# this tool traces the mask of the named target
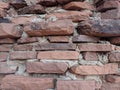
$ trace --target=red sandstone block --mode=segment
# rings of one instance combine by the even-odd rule
[[[37,58],[40,59],[52,59],[56,60],[54,59],[59,60],[59,59],[62,60],[77,60],[79,57],[79,53],[76,51],[44,51],[46,52],[42,51],[44,52],[39,52]]]
[[[14,52],[10,52],[10,59],[15,60],[19,60],[32,59],[36,59],[37,53],[38,52],[32,51],[12,51]]]
[[[8,9],[10,5],[8,4],[10,3],[7,3],[0,1],[0,8],[4,9]]]
[[[8,38],[3,38],[5,39],[0,39],[0,44],[12,44],[16,41],[14,39]]]
[[[9,75],[7,76],[3,79],[2,84],[1,86],[2,90],[45,90],[54,88],[53,81],[53,79],[51,78],[37,78],[31,77],[17,76]]]
[[[0,51],[5,52],[10,51],[12,47],[12,45],[0,45]]]
[[[112,45],[108,44],[79,44],[78,46],[80,51],[91,51],[104,52],[112,51],[113,50]]]
[[[58,62],[53,63],[49,63],[37,62],[30,62],[26,63],[27,72],[30,73],[40,73],[40,74],[44,73],[48,74],[51,73],[60,74],[64,74],[68,68],[68,65],[69,64],[60,62],[56,63]]]
[[[76,73],[74,74],[85,75],[102,75],[113,74],[117,74],[118,72],[118,64],[116,63],[109,63],[111,64],[106,64],[102,66],[92,65],[84,65],[74,66],[71,68],[71,72]]]
[[[120,83],[120,76],[114,75],[107,75],[109,76],[105,76],[107,77],[105,78],[107,82],[114,83]]]
[[[120,52],[114,52],[110,53],[108,57],[110,62],[120,62]]]
[[[1,52],[0,55],[0,62],[6,61],[8,56],[8,53],[5,53]]]

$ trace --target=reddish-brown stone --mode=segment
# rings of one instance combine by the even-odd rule
[[[65,4],[71,2],[73,0],[55,0],[60,4]]]
[[[39,52],[37,58],[40,59],[48,59],[61,60],[77,60],[79,56],[79,53],[75,51],[41,51],[43,52]]]
[[[38,0],[39,2],[38,3],[44,6],[53,6],[57,5],[57,1],[55,0]]]
[[[2,38],[4,39],[0,39],[0,44],[11,44],[15,42],[15,40],[10,38]]]
[[[71,43],[40,43],[42,44],[38,44],[35,46],[35,50],[75,50],[76,49],[76,45]]]
[[[9,53],[2,53],[1,51],[0,56],[0,62],[3,62],[7,60],[8,54]]]
[[[28,51],[32,50],[33,46],[31,45],[15,45],[13,48],[13,50],[18,51]]]
[[[84,52],[83,55],[83,59],[87,60],[90,61],[88,60],[93,61],[97,61],[99,59],[96,52]]]
[[[8,9],[9,7],[9,3],[1,2],[0,3],[0,8],[4,9]]]
[[[107,75],[105,79],[106,79],[107,82],[114,83],[120,83],[120,76],[114,75]]]
[[[71,2],[62,7],[65,9],[70,10],[86,10],[84,9],[90,10],[94,10],[94,9],[93,5],[87,2]]]
[[[12,68],[5,62],[0,62],[0,74],[12,74],[16,72],[17,68],[17,66],[16,66],[13,68]]]
[[[29,62],[26,64],[27,72],[30,73],[41,73],[39,74],[45,73],[50,74],[48,73],[60,74],[64,74],[68,68],[68,65],[69,64],[60,62],[56,63],[58,62],[53,63],[49,63],[37,62]]]
[[[22,44],[32,43],[37,42],[37,38],[33,37],[29,37],[23,38],[23,37],[19,39],[18,38],[17,43]]]
[[[25,26],[24,31],[30,36],[41,36],[56,35],[71,35],[72,34],[74,29],[73,28],[73,24],[71,20],[60,20],[52,22],[47,22],[35,23],[29,24]]]
[[[112,45],[108,44],[79,44],[78,47],[80,51],[91,51],[104,52],[112,51],[113,50]]]
[[[118,64],[116,63],[109,63],[111,64],[106,64],[102,66],[92,65],[84,65],[74,66],[71,68],[71,72],[76,73],[74,74],[85,75],[102,75],[113,74],[117,74],[118,72]]]
[[[95,82],[96,81],[90,80],[83,81],[75,80],[58,80],[57,83],[57,90],[95,90],[96,89]]]
[[[103,20],[90,20],[84,21],[80,23],[79,23],[78,27],[78,31],[81,35],[81,33],[84,34],[91,36],[105,37],[109,37],[120,36],[120,24],[119,26],[120,20],[105,19],[101,19]],[[111,13],[108,15],[111,15],[112,11]],[[115,14],[114,17],[116,16],[117,17]]]
[[[110,53],[108,57],[110,62],[120,62],[120,52],[114,52]]]
[[[94,43],[99,41],[99,38],[91,36],[83,35],[76,35],[78,36],[73,36],[72,41],[76,43],[83,42],[84,43],[88,43],[93,42]]]
[[[92,13],[88,12],[83,11],[85,12],[75,11],[68,11],[66,12],[54,13],[46,15],[45,18],[48,19],[54,16],[58,19],[70,19],[75,22],[84,21],[82,20],[87,20],[91,14]]]
[[[33,51],[12,51],[14,52],[10,52],[10,59],[15,60],[19,60],[32,59],[36,59],[37,53]]]
[[[118,45],[120,45],[120,37],[115,37],[110,39],[110,43]]]
[[[12,45],[0,45],[0,51],[5,52],[10,51],[12,47]]]
[[[31,77],[17,76],[9,75],[5,77],[2,81],[2,85],[1,86],[2,90],[43,90],[52,89],[54,87],[53,83],[53,79],[51,78],[37,78]]]
[[[65,43],[69,42],[69,37],[67,36],[52,36],[48,37],[48,39],[51,43],[55,42],[53,43],[58,43],[62,42],[63,43],[64,42]]]
[[[0,18],[6,17],[7,14],[5,13],[7,13],[5,9],[1,9],[0,7]]]
[[[21,36],[22,32],[22,28],[21,28],[17,25],[9,23],[1,23],[0,26],[0,38],[19,38]]]

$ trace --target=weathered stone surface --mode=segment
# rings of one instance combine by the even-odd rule
[[[33,51],[12,51],[14,52],[10,52],[10,59],[15,60],[19,60],[32,59],[36,59],[37,53]]]
[[[0,3],[0,8],[4,9],[8,9],[9,7],[9,3],[1,2]]]
[[[41,43],[43,44],[38,44],[35,46],[35,50],[75,50],[76,49],[76,45],[71,43]]]
[[[120,52],[114,52],[110,53],[108,57],[110,62],[120,62]]]
[[[55,42],[53,43],[58,43],[62,42],[63,43],[64,42],[65,43],[69,42],[69,37],[67,36],[52,36],[48,37],[48,39],[51,43]]]
[[[0,38],[19,38],[21,36],[22,32],[22,27],[21,29],[18,25],[5,23],[1,23],[0,26]]]
[[[74,66],[71,68],[71,72],[76,73],[74,74],[85,75],[102,75],[113,74],[117,74],[118,72],[118,64],[116,63],[109,63],[111,64],[102,65],[104,66],[90,65],[84,65]]]
[[[94,10],[94,9],[93,5],[87,2],[71,2],[62,7],[65,9],[70,10],[86,10],[84,9],[90,10]]]
[[[6,17],[7,13],[6,15],[6,10],[0,8],[0,18]]]
[[[57,1],[55,0],[38,0],[41,5],[46,6],[53,6],[57,5]]]
[[[83,55],[83,59],[90,61],[97,61],[99,59],[96,52],[84,52]]]
[[[33,5],[31,6],[27,6],[18,10],[18,14],[44,14],[45,12],[45,10],[43,6],[39,5]]]
[[[73,80],[74,81],[70,80],[58,80],[57,83],[57,90],[95,90],[96,89],[95,82],[96,81],[90,80],[86,81],[82,81],[76,80],[77,81]]]
[[[101,86],[101,90],[119,90],[120,88],[120,84],[119,83],[113,84],[115,83],[103,83],[102,88]]]
[[[0,51],[5,52],[10,51],[12,49],[12,45],[0,45]]]
[[[73,24],[71,20],[60,20],[52,22],[48,22],[34,23],[26,25],[24,29],[26,33],[30,36],[41,36],[56,35],[71,35],[72,34],[74,29],[73,28]]]
[[[11,21],[7,18],[0,18],[0,23],[11,23]]]
[[[9,75],[7,76],[3,79],[2,84],[1,86],[2,90],[43,90],[52,89],[54,87],[53,84],[53,79],[51,78],[35,78],[31,77],[17,76]]]
[[[110,43],[118,45],[120,45],[120,37],[115,37],[110,39]]]
[[[120,83],[120,76],[114,75],[107,75],[105,79],[106,79],[107,82],[114,83]]]
[[[92,44],[88,43],[90,44],[79,44],[78,47],[80,51],[91,51],[104,52],[112,51],[113,50],[112,45],[108,44]]]
[[[17,40],[17,43],[22,44],[32,43],[37,42],[37,38],[33,37],[27,37],[25,38],[21,38]]]
[[[115,20],[120,19],[120,8],[118,9],[109,10],[103,13],[101,13],[101,18],[104,19],[117,19]],[[116,22],[117,22],[117,21],[116,20]],[[116,28],[117,30],[117,27]]]
[[[0,56],[0,62],[3,62],[7,60],[8,54],[9,53],[2,53],[1,51]]]
[[[83,42],[84,43],[88,43],[93,42],[94,43],[99,41],[99,38],[91,36],[83,35],[76,35],[78,36],[73,36],[72,41],[76,43]]]
[[[10,38],[3,38],[5,39],[0,39],[0,44],[11,44],[15,42],[15,40]]]
[[[37,58],[40,59],[48,59],[61,60],[74,60],[78,59],[79,55],[79,53],[75,51],[44,51],[46,52],[43,51],[41,52],[39,52]],[[62,56],[62,57],[61,58],[61,56]]]
[[[79,22],[80,21],[87,20],[91,14],[92,13],[88,12],[83,11],[85,12],[75,11],[68,11],[66,12],[54,13],[46,15],[45,18],[48,19],[54,16],[55,17],[58,19],[70,19],[74,22]]]
[[[71,2],[73,0],[55,0],[60,4],[65,4]]]
[[[33,46],[31,45],[15,45],[13,48],[13,50],[18,51],[28,51],[32,50]]]
[[[37,4],[39,1],[40,0],[25,0],[25,2],[26,2],[28,6]]]
[[[58,62],[53,63],[49,63],[37,62],[29,62],[26,64],[27,72],[30,73],[45,73],[50,74],[48,73],[60,74],[64,74],[68,68],[68,64],[66,63],[60,63],[62,62],[56,63]]]
[[[92,20],[84,21],[80,23],[79,22],[78,28],[78,32],[81,33],[92,36],[105,37],[107,37],[120,36],[120,23],[119,25],[120,21],[120,20],[114,20],[108,19],[105,19],[101,20]],[[116,16],[115,14],[114,16]]]
[[[12,74],[16,72],[17,68],[17,66],[16,66],[13,68],[12,68],[5,62],[0,62],[0,74]]]

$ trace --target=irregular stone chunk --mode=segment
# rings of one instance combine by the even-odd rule
[[[104,66],[90,65],[84,65],[74,66],[71,68],[71,72],[76,73],[74,74],[85,75],[102,75],[113,74],[117,74],[118,72],[118,64],[114,63],[109,63],[111,64],[102,65]]]
[[[0,38],[17,38],[21,37],[22,32],[22,28],[19,26],[14,24],[2,23],[0,25]]]
[[[5,62],[0,62],[0,74],[12,74],[16,72],[17,68],[17,66],[16,66],[13,68],[12,68]]]
[[[10,38],[3,38],[5,39],[0,39],[0,44],[11,44],[15,42],[15,40]]]
[[[60,63],[62,62],[54,63],[49,63],[35,62],[29,62],[26,64],[27,72],[30,73],[53,73],[60,74],[64,74],[68,68],[68,67],[67,63]]]
[[[107,75],[105,79],[106,79],[107,82],[114,83],[120,83],[120,76],[114,75]]]
[[[1,9],[0,7],[0,18],[6,17],[7,13],[5,9]]]
[[[85,9],[90,10],[94,10],[94,7],[92,6],[93,5],[87,2],[71,2],[62,7],[65,9],[70,10],[84,10]]]
[[[56,35],[71,35],[73,33],[74,27],[73,29],[73,24],[71,20],[60,20],[52,22],[48,22],[34,23],[26,25],[24,29],[26,33],[30,36],[41,36]]]
[[[8,9],[9,7],[9,3],[1,2],[0,3],[0,8],[4,9]]]
[[[92,13],[87,12],[73,11],[68,11],[66,12],[54,13],[46,15],[45,18],[48,19],[54,16],[55,17],[58,19],[70,19],[74,22],[79,22],[80,21],[87,20],[91,14]]]
[[[12,45],[0,45],[0,51],[5,52],[10,51],[12,47]]]
[[[80,23],[79,22],[78,28],[78,32],[81,33],[92,36],[105,37],[107,37],[120,36],[120,20],[114,20],[108,19],[104,19],[102,20],[92,20],[84,21]],[[115,14],[114,16],[116,16]]]
[[[46,52],[42,51],[44,52],[39,52],[37,58],[40,59],[52,59],[56,60],[54,59],[59,60],[74,60],[78,59],[79,55],[79,53],[75,51],[44,51]]]
[[[120,37],[115,37],[110,39],[110,43],[117,45],[120,45]]]
[[[79,44],[78,47],[80,50],[81,51],[91,51],[104,52],[112,51],[113,50],[112,45],[108,44]]]
[[[108,59],[109,57],[110,62],[120,62],[120,53],[118,52],[114,52],[110,53]]]
[[[75,50],[76,49],[76,45],[71,43],[66,44],[68,43],[42,43],[44,44],[39,44],[35,46],[35,50]]]
[[[82,43],[86,43],[89,42],[87,43],[94,42],[92,43],[97,42],[99,41],[99,38],[91,36],[83,35],[76,35],[78,36],[73,36],[72,41],[76,43],[82,42],[80,43],[84,42]]]
[[[57,1],[55,0],[38,0],[41,5],[46,6],[53,6],[57,5]]]
[[[2,90],[43,90],[52,89],[54,87],[53,84],[53,79],[51,78],[35,78],[31,77],[17,76],[9,75],[7,76],[3,79],[2,84],[1,86]]]
[[[95,82],[96,81],[91,80],[85,81],[75,80],[77,81],[73,80],[58,80],[57,83],[57,90],[95,90],[96,89]]]
[[[13,51],[15,52],[10,52],[10,59],[15,60],[19,60],[32,59],[36,59],[36,57],[37,53],[33,51]]]
[[[33,46],[31,45],[16,45],[12,48],[16,51],[28,51],[32,50]]]

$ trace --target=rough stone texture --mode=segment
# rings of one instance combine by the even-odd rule
[[[5,53],[1,52],[0,55],[0,62],[6,61],[8,56],[8,53]]]
[[[0,25],[0,38],[19,38],[21,36],[22,32],[21,28],[18,26],[14,24],[2,23]]]
[[[85,75],[100,75],[113,74],[117,74],[118,72],[118,64],[114,63],[109,63],[111,64],[102,65],[104,66],[90,65],[84,65],[74,66],[71,68],[71,72],[76,73],[74,74]]]
[[[71,1],[73,0],[55,0],[60,4],[65,4],[70,2]]]
[[[48,59],[61,60],[74,60],[78,59],[79,55],[79,53],[75,51],[46,51],[44,52],[39,52],[37,58],[40,59]],[[61,58],[61,56],[62,56],[62,57]]]
[[[52,37],[48,37],[48,40],[52,43],[61,43],[59,42],[64,43],[62,42],[66,43],[69,42],[69,37],[67,36],[50,36]]]
[[[0,39],[0,44],[12,44],[16,41],[14,39],[8,38],[2,38],[4,39]]]
[[[68,11],[66,12],[54,13],[46,15],[46,19],[48,19],[54,16],[55,17],[58,19],[70,19],[74,22],[79,22],[80,21],[87,20],[89,17],[91,13],[87,12],[83,11],[85,12],[75,11]]]
[[[5,62],[0,62],[0,74],[12,74],[16,72],[17,68],[17,66],[16,66],[13,68],[12,68]]]
[[[11,50],[12,46],[10,45],[0,45],[0,52],[6,52]]]
[[[120,45],[120,37],[114,37],[116,38],[111,38],[110,41],[110,43],[117,45]]]
[[[1,86],[2,90],[43,90],[52,89],[53,87],[53,79],[51,78],[35,78],[31,77],[17,76],[9,75],[7,76],[3,79],[2,84]]]
[[[26,33],[30,36],[40,36],[55,35],[71,35],[73,32],[73,24],[71,20],[57,20],[59,21],[50,22],[46,22],[36,23],[28,25],[26,25],[24,29]]]
[[[114,83],[120,83],[120,76],[114,75],[107,75],[105,79],[106,79],[107,82]]]
[[[74,81],[70,80],[58,80],[57,83],[57,90],[95,90],[96,88],[95,83],[96,82],[92,80],[90,81],[91,80],[86,81],[82,81],[76,80],[77,81],[72,80]]]
[[[85,60],[92,61],[97,61],[98,59],[97,53],[95,52],[85,52],[83,53],[83,57]]]
[[[57,1],[55,0],[37,0],[40,2],[37,2],[44,6],[53,6],[57,5]]]
[[[72,41],[78,43],[80,42],[87,43],[93,42],[94,43],[99,41],[99,38],[91,36],[83,35],[76,35],[78,36],[73,36]]]
[[[57,63],[49,63],[35,62],[29,62],[26,64],[27,72],[30,73],[40,73],[40,74],[44,73],[48,73],[49,75],[49,73],[60,74],[64,74],[68,68],[68,64],[66,63],[59,63],[61,62]]]
[[[35,50],[75,50],[76,49],[76,45],[71,43],[40,43],[42,44],[38,44],[35,46]]]
[[[13,60],[21,60],[32,59],[36,59],[37,53],[34,51],[12,51],[14,52],[10,52],[10,59]]]
[[[104,52],[112,51],[113,49],[111,44],[92,44],[88,43],[90,44],[79,44],[78,47],[80,51],[91,51]]]
[[[7,13],[6,10],[0,8],[0,18],[6,17]]]
[[[108,57],[110,62],[120,62],[120,52],[114,52],[110,53]]]
[[[0,2],[0,8],[4,9],[8,9],[9,7],[9,3]]]
[[[65,9],[70,10],[84,10],[85,9],[90,10],[94,10],[94,7],[92,6],[93,5],[87,2],[71,2],[62,7]]]
[[[104,19],[100,20],[91,20],[85,21],[81,23],[79,23],[78,30],[79,33],[81,33],[92,36],[105,37],[107,37],[120,36],[120,23],[119,25],[120,21],[120,20],[115,20],[107,19]],[[114,16],[116,16],[115,14]]]

